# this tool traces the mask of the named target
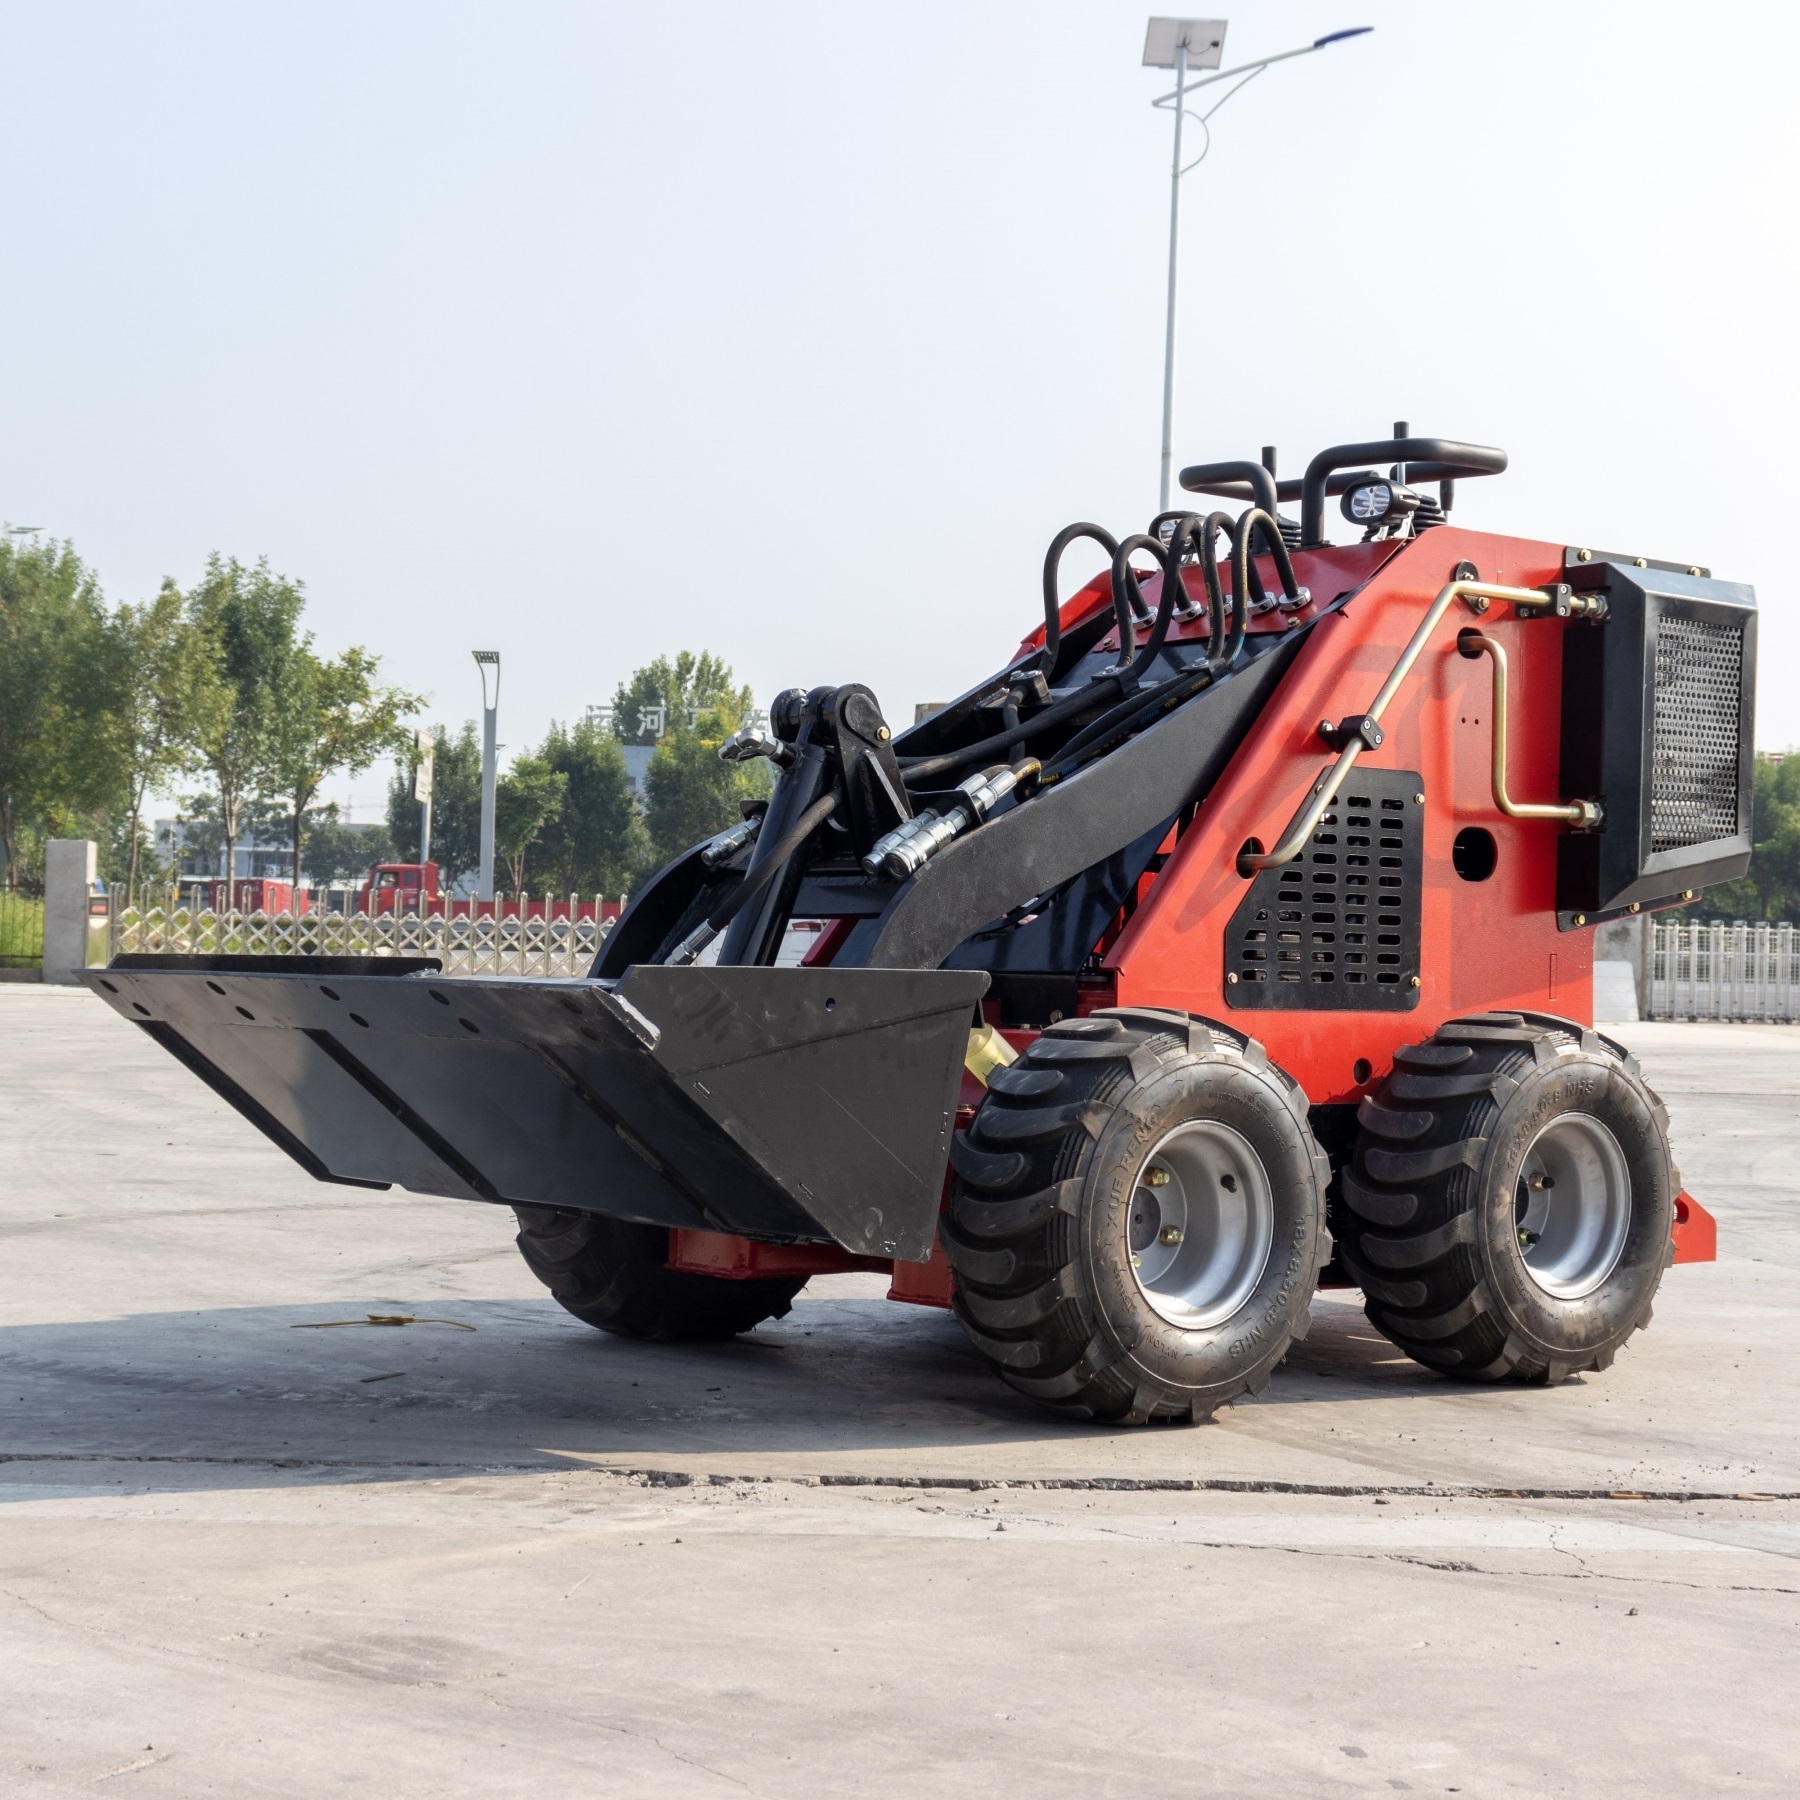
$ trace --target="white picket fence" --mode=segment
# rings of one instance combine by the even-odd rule
[[[1658,1019],[1700,1019],[1800,1023],[1800,937],[1792,923],[1650,922],[1650,1017]]]
[[[154,907],[121,909],[112,917],[112,953],[401,956],[438,957],[446,975],[586,976],[612,921],[425,917],[403,914],[286,916]]]

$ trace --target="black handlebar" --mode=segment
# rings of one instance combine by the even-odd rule
[[[1440,438],[1407,436],[1327,448],[1312,459],[1303,480],[1276,480],[1263,465],[1246,461],[1229,461],[1190,466],[1179,473],[1181,488],[1242,502],[1251,501],[1272,515],[1278,503],[1302,502],[1302,548],[1315,548],[1324,544],[1324,499],[1342,493],[1366,477],[1366,465],[1381,462],[1405,464],[1407,482],[1448,481],[1503,472],[1509,463],[1505,451]]]
[[[1245,460],[1191,466],[1180,471],[1179,484],[1183,490],[1254,502],[1256,506],[1273,516],[1278,505],[1278,489],[1274,475],[1261,464]],[[1293,498],[1299,493],[1296,485],[1294,495],[1281,494],[1279,498]]]
[[[1300,488],[1302,549],[1319,547],[1325,543],[1323,524],[1329,478],[1336,472],[1349,467],[1384,462],[1405,464],[1407,481],[1449,480],[1501,473],[1509,462],[1505,451],[1438,438],[1412,436],[1329,447],[1310,461]],[[1340,483],[1332,492],[1341,492],[1350,483]]]

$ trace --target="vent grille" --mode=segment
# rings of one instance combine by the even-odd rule
[[[1423,789],[1416,773],[1357,769],[1298,856],[1290,864],[1258,874],[1226,930],[1226,1001],[1237,1009],[1336,1010],[1409,1010],[1418,1004],[1423,808],[1414,797]]]
[[[1656,618],[1651,795],[1651,853],[1683,849],[1739,834],[1739,745],[1743,626],[1712,623],[1665,613]]]

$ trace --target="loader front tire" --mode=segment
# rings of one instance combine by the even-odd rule
[[[1049,1026],[1013,1065],[993,1071],[983,1103],[951,1152],[956,1179],[940,1234],[953,1273],[954,1308],[968,1335],[1008,1386],[1067,1415],[1125,1424],[1160,1419],[1198,1422],[1243,1394],[1260,1394],[1292,1342],[1304,1334],[1317,1274],[1329,1253],[1324,1204],[1330,1169],[1310,1130],[1304,1094],[1251,1039],[1183,1013],[1119,1009]]]
[[[1425,1366],[1461,1379],[1556,1384],[1574,1373],[1606,1369],[1629,1336],[1649,1323],[1654,1295],[1673,1254],[1673,1204],[1680,1180],[1670,1161],[1666,1111],[1624,1048],[1573,1022],[1537,1014],[1493,1013],[1447,1022],[1428,1042],[1399,1049],[1394,1070],[1359,1110],[1358,1148],[1342,1177],[1345,1269],[1363,1290],[1367,1317],[1395,1344]]]
[[[546,1208],[514,1206],[519,1226],[516,1242],[529,1268],[566,1310],[589,1325],[624,1337],[665,1341],[718,1341],[746,1332],[766,1320],[786,1316],[805,1278],[732,1280],[672,1271],[665,1267],[670,1236],[666,1229],[589,1214]]]

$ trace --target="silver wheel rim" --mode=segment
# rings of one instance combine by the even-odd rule
[[[1611,1275],[1623,1253],[1631,1218],[1631,1185],[1624,1155],[1613,1133],[1593,1115],[1573,1112],[1558,1116],[1538,1133],[1526,1151],[1515,1188],[1515,1226],[1526,1271],[1539,1288],[1558,1299],[1577,1299],[1594,1291]]]
[[[1213,1121],[1192,1121],[1176,1127],[1159,1141],[1144,1162],[1132,1191],[1127,1227],[1131,1269],[1146,1300],[1166,1321],[1185,1329],[1208,1329],[1235,1315],[1254,1290],[1268,1264],[1275,1230],[1271,1184],[1259,1155],[1239,1132]]]

